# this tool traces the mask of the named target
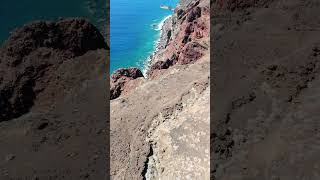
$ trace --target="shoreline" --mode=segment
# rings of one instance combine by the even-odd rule
[[[164,24],[165,24],[166,20],[170,18],[172,15],[173,14],[169,15],[163,18],[162,19],[158,25],[157,29],[154,30],[159,31],[160,31],[161,34],[162,32],[161,33],[162,29]]]
[[[152,57],[154,57],[154,55],[158,53],[159,49],[159,45],[161,40],[161,38],[163,34],[163,30],[164,26],[168,20],[172,17],[173,14],[172,14],[163,18],[158,25],[158,28],[154,30],[159,31],[159,37],[155,40],[154,45],[154,50],[152,52],[143,63],[142,71],[143,75],[147,78],[147,72],[149,69],[151,65],[152,61]]]

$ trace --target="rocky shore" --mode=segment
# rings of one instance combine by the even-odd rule
[[[194,63],[206,54],[208,53],[210,45],[210,12],[209,3],[206,1],[182,0],[172,16],[166,19],[161,30],[160,38],[156,46],[156,50],[150,58],[147,69],[146,78],[151,79],[155,78],[165,72],[168,68],[177,64],[190,64]],[[118,83],[114,78],[111,82],[111,92],[117,92],[119,98],[121,91],[118,90],[123,88],[126,83]],[[112,93],[110,99],[114,99],[115,97]],[[114,74],[118,74],[117,70]]]
[[[145,78],[139,69],[133,68],[120,69],[111,75],[110,87],[111,111],[110,127],[111,131],[111,179],[173,179],[178,178],[209,179],[209,150],[209,96],[210,92],[209,83],[210,79],[209,66],[210,60],[209,45],[210,19],[209,0],[182,0],[172,16],[165,21],[157,48],[152,57]]]
[[[106,84],[106,72],[108,60],[108,47],[101,33],[87,20],[79,18],[67,18],[55,22],[47,21],[32,22],[14,30],[9,38],[0,49],[0,179],[98,179],[103,179],[107,177],[107,171],[96,171],[106,168],[106,140],[105,128],[107,128],[107,106],[106,102],[109,95],[105,90]]]

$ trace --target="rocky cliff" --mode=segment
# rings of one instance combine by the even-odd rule
[[[107,175],[107,171],[97,171],[97,169],[106,169],[106,139],[105,132],[107,115],[106,73],[106,62],[108,62],[108,48],[103,37],[97,29],[85,19],[69,18],[54,22],[44,21],[33,22],[15,30],[0,49],[0,143],[1,147],[0,154],[0,179],[104,179]]]
[[[150,79],[151,78],[164,71],[162,69],[166,69],[176,64],[189,64],[193,63],[199,59],[208,51],[209,45],[209,35],[210,31],[209,27],[210,19],[210,11],[208,3],[205,1],[181,1],[180,5],[175,9],[175,13],[169,18],[165,21],[162,30],[160,39],[157,45],[155,53],[151,56],[147,73]]]
[[[210,79],[209,66],[209,30],[209,0],[190,0],[180,2],[172,17],[165,22],[157,48],[150,61],[150,65],[147,72],[147,76],[143,77],[141,71],[134,68],[120,69],[111,76],[111,92],[117,92],[117,96],[111,96],[111,117],[110,121],[111,135],[111,178],[116,179],[174,179],[178,178],[209,179],[209,96],[210,92],[209,83]]]

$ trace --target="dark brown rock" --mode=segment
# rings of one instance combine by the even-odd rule
[[[112,81],[116,81],[120,78],[124,76],[127,77],[134,79],[138,78],[139,77],[143,77],[143,75],[140,69],[136,68],[122,68],[120,69],[119,69],[113,72],[113,74],[111,76]]]
[[[110,100],[118,98],[121,94],[121,93],[124,89],[126,84],[127,83],[131,80],[136,79],[140,77],[144,77],[140,69],[136,68],[122,68],[115,71],[114,72],[111,76],[110,87]]]
[[[265,7],[274,0],[215,0],[217,1],[213,1],[214,6],[219,8],[222,9],[234,11],[238,9],[246,9],[252,7]]]
[[[173,61],[169,59],[165,60],[167,61],[160,61],[156,62],[153,66],[152,64],[151,70],[158,69],[167,69],[171,66],[173,65]]]
[[[176,13],[177,13],[178,20],[179,19],[181,19],[184,15],[185,14],[183,10],[182,9],[178,9]]]
[[[12,33],[10,37],[5,43],[2,52],[5,59],[4,59],[8,65],[15,66],[21,63],[22,59],[27,56],[32,52],[40,48],[48,48],[52,51],[58,51],[59,57],[66,58],[70,58],[82,55],[86,52],[90,50],[101,49],[107,49],[107,46],[102,35],[100,33],[96,27],[95,27],[85,19],[75,18],[77,19],[65,19],[55,22],[44,21],[34,22],[26,25],[21,28],[17,29]]]
[[[201,16],[201,8],[199,7],[195,7],[197,8],[192,9],[190,13],[188,14],[187,19],[188,22],[192,22],[193,21]]]
[[[167,69],[171,66],[177,64],[188,64],[193,63],[197,61],[202,57],[209,46],[210,20],[210,11],[208,6],[204,6],[200,1],[183,1],[181,5],[176,10],[170,21],[166,21],[164,27],[163,25],[162,34],[159,43],[157,46],[158,51],[152,56],[151,65],[147,73],[148,77],[152,79],[163,73],[163,69]],[[175,56],[175,60],[171,61],[173,56]]]
[[[173,54],[170,59],[166,59],[165,61],[158,61],[150,66],[149,70],[148,68],[147,76],[150,78],[154,77],[157,73],[155,72],[157,71],[165,69],[167,69],[172,66],[176,64],[178,60],[178,56],[175,54]]]
[[[54,71],[58,68],[60,64],[69,59],[82,55],[90,50],[103,49],[108,49],[103,37],[97,29],[85,19],[63,19],[56,22],[49,22],[41,21],[28,24],[14,31],[4,45],[0,50],[0,121],[3,121],[18,117],[28,112],[33,105],[38,94],[46,89],[50,81],[55,80],[59,81],[59,77],[54,75]]]

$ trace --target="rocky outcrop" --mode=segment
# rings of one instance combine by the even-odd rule
[[[150,58],[149,66],[146,74],[148,79],[153,79],[163,74],[166,69],[177,64],[192,64],[198,60],[207,52],[209,45],[209,34],[210,30],[209,21],[210,17],[209,8],[209,2],[205,0],[200,0],[196,1],[190,0],[185,0],[180,2],[180,6],[177,7],[173,16],[167,19],[164,23],[159,41],[157,45],[156,50]],[[125,77],[125,78],[116,82],[115,81],[111,83],[111,90],[110,99],[114,99],[120,96],[124,86],[128,80],[134,79],[136,78],[129,78]]]
[[[137,68],[122,68],[117,70],[111,75],[110,86],[110,98],[111,100],[119,97],[124,90],[127,83],[132,80],[140,77],[144,77],[141,71]]]
[[[178,63],[181,64],[188,64],[193,63],[201,58],[205,53],[206,47],[200,44],[201,43],[194,42],[190,42],[192,43],[189,43],[184,46],[178,59]]]
[[[82,55],[91,50],[104,49],[108,49],[103,37],[97,29],[85,19],[63,19],[56,22],[49,22],[41,21],[28,24],[15,30],[0,50],[0,121],[3,121],[18,117],[25,113],[27,113],[34,104],[36,99],[40,102],[45,99],[50,103],[50,99],[54,99],[57,93],[53,92],[49,93],[50,85],[55,86],[59,86],[60,76],[54,73],[57,68],[65,61]]]

